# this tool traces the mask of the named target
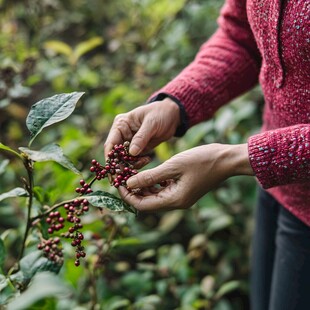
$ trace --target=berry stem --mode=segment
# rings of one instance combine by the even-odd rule
[[[56,204],[52,206],[46,211],[45,212],[35,216],[31,218],[31,223],[36,220],[39,219],[43,218],[49,215],[49,213],[68,203],[72,203],[76,198],[74,198],[72,199],[63,201]]]

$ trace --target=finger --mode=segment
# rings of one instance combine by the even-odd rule
[[[109,153],[112,149],[114,145],[122,143],[127,140],[130,141],[133,135],[133,131],[130,127],[129,122],[126,117],[121,114],[115,118],[115,119],[113,123],[108,136],[104,145],[104,150],[105,158],[107,158]]]
[[[134,168],[136,169],[140,169],[142,168],[151,162],[152,160],[150,156],[142,156],[144,157],[140,157],[134,164]]]
[[[146,120],[142,122],[141,126],[133,137],[130,144],[129,153],[134,156],[136,156],[143,152],[145,148],[148,144],[154,134],[153,126]]]
[[[132,189],[137,188],[143,188],[152,186],[158,184],[163,181],[170,179],[178,179],[178,175],[170,166],[167,162],[160,165],[155,168],[143,171],[131,177],[127,180],[127,183],[128,187]]]
[[[166,188],[159,192],[152,195],[148,195],[146,196],[134,194],[129,191],[123,187],[119,187],[119,193],[122,199],[135,208],[140,211],[152,211],[166,209],[164,210],[169,210],[173,208],[174,200],[173,190],[168,189]]]

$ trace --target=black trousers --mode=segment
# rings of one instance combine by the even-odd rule
[[[271,196],[266,192],[260,189],[256,214],[256,219],[252,250],[251,298],[251,310],[310,310],[310,228],[285,209]],[[310,211],[310,201],[309,203],[309,213]]]

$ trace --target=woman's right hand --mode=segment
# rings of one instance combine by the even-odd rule
[[[162,142],[168,140],[175,134],[176,130],[180,123],[180,114],[178,105],[168,97],[161,101],[156,101],[146,105],[141,106],[127,113],[117,115],[114,121],[104,145],[104,150],[106,159],[108,154],[112,149],[114,145],[120,144],[126,141],[131,141],[129,151],[131,155],[135,156],[147,153]]]

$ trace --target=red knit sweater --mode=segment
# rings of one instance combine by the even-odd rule
[[[265,98],[262,132],[248,138],[249,159],[256,176],[262,187],[266,189],[286,208],[310,227],[310,0],[289,1],[291,0],[227,0],[218,19],[219,29],[200,49],[194,61],[188,66],[174,79],[155,94],[168,94],[178,99],[184,106],[191,126],[210,118],[218,108],[255,85],[259,79]]]

